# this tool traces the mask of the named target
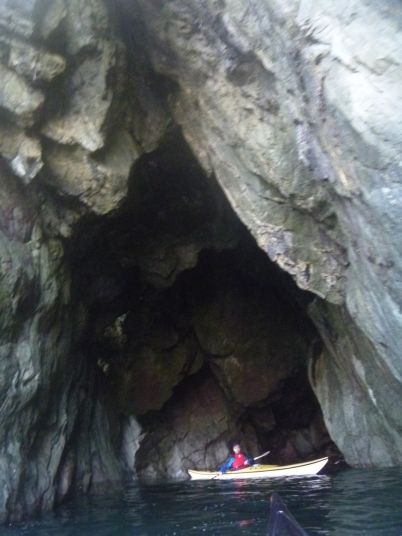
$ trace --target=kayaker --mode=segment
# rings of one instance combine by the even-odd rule
[[[254,461],[251,457],[242,452],[240,445],[236,443],[233,446],[233,453],[225,463],[218,469],[221,474],[229,470],[238,470],[253,465]]]

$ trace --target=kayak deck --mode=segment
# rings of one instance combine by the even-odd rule
[[[291,465],[282,466],[276,465],[256,465],[235,471],[231,471],[221,474],[217,471],[197,470],[187,470],[192,480],[208,480],[213,479],[220,480],[243,479],[255,479],[290,476],[300,476],[315,475],[325,466],[328,461],[328,457],[318,459]]]

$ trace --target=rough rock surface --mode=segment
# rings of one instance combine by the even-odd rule
[[[229,356],[212,337],[199,309],[195,328],[216,374],[192,392],[177,384],[191,372],[192,337],[177,354],[171,351],[178,334],[158,329],[152,352],[130,348],[133,357],[140,355],[141,373],[152,379],[156,368],[170,380],[157,393],[130,392],[139,379],[126,370],[118,385],[129,379],[123,399],[131,403],[128,417],[105,394],[104,364],[93,349],[85,347],[85,335],[101,327],[113,332],[123,309],[114,300],[126,290],[118,275],[128,275],[158,290],[172,286],[181,272],[196,266],[201,249],[235,247],[234,234],[216,233],[217,222],[199,207],[206,201],[195,191],[182,195],[177,167],[148,203],[138,206],[164,175],[159,167],[172,162],[148,159],[145,181],[141,164],[144,153],[157,153],[176,123],[211,181],[216,178],[234,209],[270,258],[293,276],[299,287],[318,296],[310,312],[326,348],[313,347],[309,378],[319,400],[329,432],[351,465],[376,466],[402,464],[401,392],[402,362],[400,358],[402,254],[401,212],[402,8],[398,1],[360,0],[344,1],[276,0],[120,0],[112,5],[104,0],[0,0],[0,439],[0,519],[17,519],[48,508],[64,499],[76,486],[88,490],[122,479],[121,455],[128,470],[135,470],[135,451],[147,440],[153,449],[170,422],[172,434],[165,438],[168,455],[160,467],[148,463],[138,469],[149,478],[184,475],[178,454],[195,464],[215,464],[228,436],[240,429],[225,405],[227,395],[245,405],[262,402],[293,369],[295,355],[273,372],[261,358],[264,381],[256,399],[230,374],[235,364],[244,368],[249,352]],[[83,281],[99,300],[81,302],[73,273],[76,242],[70,238],[91,228],[106,230],[117,211],[126,222],[125,235],[114,234],[116,258],[97,280],[95,259],[93,282]],[[266,408],[248,408],[253,425],[245,435],[270,434],[281,412]],[[324,441],[310,421],[304,422],[284,449],[306,455],[315,433],[317,446]],[[144,415],[144,431],[132,415],[164,406],[155,421]],[[221,417],[221,427],[212,427],[199,400]],[[196,435],[203,422],[217,449],[205,449],[205,435]],[[182,389],[183,406],[166,403],[172,392]],[[221,327],[232,339],[237,323],[226,317]],[[144,222],[153,224],[152,233],[140,233]],[[90,248],[90,232],[80,246]],[[180,149],[176,158],[188,165]],[[200,173],[187,175],[198,183]],[[197,454],[194,444],[204,442]],[[175,364],[170,370],[163,358]],[[175,218],[175,209],[186,215]],[[206,228],[213,238],[205,239]]]
[[[305,363],[309,343],[308,328],[294,314],[296,308],[295,304],[289,305],[286,301],[284,292],[278,283],[274,284],[268,282],[265,288],[244,274],[236,272],[236,259],[232,258],[232,263],[212,264],[208,271],[208,275],[201,279],[193,295],[194,304],[192,313],[195,333],[202,349],[207,354],[209,364],[224,390],[228,399],[244,407],[249,407],[265,401],[271,395],[278,390],[282,380],[295,374]],[[256,259],[249,255],[249,263],[255,263]],[[251,273],[249,268],[244,271]]]
[[[295,277],[298,285],[339,306],[328,308],[329,327],[317,322],[325,339],[330,330],[332,360],[324,359],[314,387],[323,408],[331,435],[340,446],[348,462],[355,465],[386,465],[402,463],[400,414],[394,403],[400,397],[402,376],[399,337],[401,329],[400,305],[401,255],[401,128],[401,34],[402,7],[395,1],[385,4],[375,0],[331,3],[326,0],[280,2],[232,0],[177,1],[166,3],[124,0],[124,6],[146,24],[147,44],[155,70],[176,81],[177,90],[170,100],[173,115],[182,126],[187,140],[208,172],[215,174],[235,209],[269,256]],[[355,446],[380,436],[375,448],[361,450]],[[336,361],[340,367],[337,381],[331,371]],[[354,391],[356,377],[360,386],[362,397]],[[353,348],[353,354],[345,353],[345,347]],[[343,392],[352,395],[344,400]]]
[[[141,445],[138,454],[137,470],[141,480],[149,482],[161,481],[167,477],[179,480],[187,477],[187,469],[197,467],[216,467],[223,463],[228,455],[228,442],[238,430],[236,416],[227,401],[219,385],[211,378],[202,378],[185,393],[180,398],[180,404],[169,404],[152,425],[151,430]],[[238,438],[246,449],[249,445],[258,450],[258,440],[254,437],[243,434]],[[205,447],[205,437],[210,438],[208,443]]]
[[[98,397],[95,379],[90,375],[82,355],[71,352],[72,327],[70,312],[70,276],[63,260],[63,249],[60,241],[44,233],[39,201],[35,195],[25,196],[17,179],[11,176],[3,166],[1,170],[0,203],[1,207],[0,228],[1,257],[0,299],[0,322],[2,337],[0,367],[1,389],[0,434],[0,472],[2,483],[0,495],[0,517],[20,518],[50,507],[64,498],[75,484],[85,489],[108,480],[116,480],[116,474],[119,470],[113,440],[116,433]],[[96,444],[101,434],[104,438],[104,444]]]
[[[209,408],[210,421],[207,427],[193,407],[200,395],[192,393],[193,375],[198,372],[204,377],[214,375],[227,406],[231,408],[231,424],[225,428],[225,441],[243,437],[258,438],[263,445],[268,431],[271,437],[278,435],[273,451],[285,462],[301,456],[318,454],[308,431],[295,443],[308,443],[310,447],[282,454],[284,442],[294,443],[289,431],[301,427],[294,421],[286,430],[281,417],[269,417],[271,399],[284,401],[290,394],[282,388],[285,379],[299,373],[297,384],[290,387],[291,391],[305,387],[311,394],[311,400],[303,401],[304,413],[303,427],[309,427],[311,406],[320,411],[308,384],[305,369],[309,343],[314,331],[284,283],[292,283],[291,279],[274,266],[260,250],[216,191],[203,191],[203,180],[197,188],[196,170],[189,159],[181,174],[179,165],[171,167],[158,150],[148,156],[141,167],[146,174],[141,180],[136,167],[135,184],[135,202],[104,222],[103,218],[94,221],[92,230],[87,223],[77,235],[77,256],[74,262],[76,293],[82,310],[89,311],[87,327],[82,336],[90,358],[103,373],[105,394],[124,415],[136,415],[141,419],[143,438],[138,456],[141,479],[184,478],[189,462],[199,464],[204,460],[191,453],[210,451],[205,461],[213,462],[213,450],[221,452],[223,443],[210,440],[219,433],[220,411],[212,404]],[[168,263],[165,255],[180,252],[180,262]],[[172,412],[178,416],[174,423],[163,423]],[[163,438],[163,445],[155,450],[150,444],[158,444],[159,438]],[[180,430],[180,447],[176,447],[178,426]],[[191,169],[191,181],[184,178]],[[181,459],[178,452],[188,453]],[[156,176],[149,170],[158,169]],[[198,421],[199,430],[193,434]],[[168,181],[174,175],[175,182]]]
[[[133,428],[120,422],[119,416],[107,407],[100,391],[99,379],[83,354],[73,347],[75,329],[72,315],[71,292],[71,272],[67,262],[63,239],[70,234],[72,224],[87,211],[104,213],[115,208],[125,196],[131,167],[141,151],[128,131],[129,118],[124,109],[113,110],[113,100],[120,98],[124,69],[120,66],[121,79],[112,78],[111,70],[123,55],[121,43],[114,36],[102,1],[93,3],[90,11],[80,10],[80,2],[45,2],[41,0],[18,2],[2,0],[0,4],[0,67],[2,83],[0,93],[0,355],[0,481],[0,519],[18,519],[49,508],[66,497],[73,488],[95,489],[111,482],[119,483],[122,475],[119,438],[123,430]],[[105,21],[104,28],[95,26],[91,34],[68,29],[97,12]],[[54,141],[56,126],[64,117],[66,133]],[[68,127],[74,118],[75,139],[69,137]],[[97,78],[87,79],[90,65]],[[110,124],[110,116],[119,123],[119,129]],[[82,81],[81,101],[77,89]],[[87,42],[78,44],[84,34]]]

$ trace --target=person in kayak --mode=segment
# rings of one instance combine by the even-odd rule
[[[219,472],[223,474],[224,473],[229,470],[237,470],[252,466],[254,462],[253,458],[249,456],[242,452],[240,445],[236,443],[233,446],[233,453],[225,463],[219,468]]]

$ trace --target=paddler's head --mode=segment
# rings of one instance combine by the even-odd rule
[[[241,448],[239,444],[234,444],[233,447],[233,451],[235,454],[239,454],[241,452]]]

